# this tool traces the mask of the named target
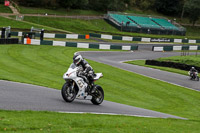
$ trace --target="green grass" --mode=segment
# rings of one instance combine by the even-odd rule
[[[182,36],[166,35],[162,35],[144,34],[135,33],[125,32],[121,32],[115,28],[113,27],[102,19],[92,20],[71,19],[67,18],[56,18],[38,17],[25,17],[25,21],[27,21],[43,25],[45,25],[56,28],[69,31],[76,33],[82,34],[95,33],[93,32],[108,34],[118,35],[122,36],[123,35],[139,37],[143,37],[160,38],[183,38],[181,39],[188,38],[195,39],[200,38],[199,36],[200,32],[200,29],[196,28],[197,29],[193,29],[188,32],[187,36]]]
[[[23,21],[19,21],[15,20],[15,16],[11,17],[11,19],[10,19],[3,17],[0,16],[0,27],[4,27],[11,26],[11,31],[30,31],[31,27],[35,27],[41,29],[45,29],[45,31],[57,33],[58,32],[67,33],[67,31],[61,30],[46,26],[47,25],[41,25],[29,22]]]
[[[195,56],[197,55],[190,55],[188,56],[176,56],[172,57],[160,58],[157,60],[162,61],[169,61],[173,62],[186,64],[191,65],[197,66],[200,67],[200,55]]]
[[[9,7],[5,6],[2,4],[0,4],[0,13],[12,13],[11,9]]]
[[[188,71],[181,70],[173,68],[165,67],[158,66],[148,65],[145,64],[145,60],[136,60],[132,61],[124,62],[126,63],[136,65],[147,67],[148,67],[161,70],[171,72],[180,74],[184,75],[188,75]]]
[[[79,132],[84,133],[131,133],[178,133],[198,133],[200,129],[200,121],[190,120],[163,119],[149,118],[143,118],[123,116],[112,116],[104,115],[82,114],[65,114],[49,112],[45,112],[23,111],[0,111],[0,132],[15,132],[24,133],[53,132],[66,132],[75,133]]]
[[[118,31],[113,27],[112,27],[108,24],[102,19],[92,20],[83,20],[77,19],[59,18],[55,18],[33,17],[25,17],[25,21],[27,21],[39,24],[46,25],[52,27],[69,31],[76,33],[83,34],[87,34],[96,31],[103,31],[105,28],[105,31],[109,32],[110,31]]]
[[[103,15],[103,13],[90,10],[77,10],[79,9],[68,10],[63,8],[55,9],[56,10],[50,9],[40,8],[26,7],[20,6],[20,13],[27,14],[46,14],[46,13],[50,15],[89,15],[87,16],[94,15]]]
[[[200,98],[200,93],[195,91],[190,90],[142,76],[126,71],[113,67],[92,61],[89,60],[89,62],[92,66],[96,72],[103,72],[104,76],[105,77],[96,83],[100,85],[105,89],[105,99],[111,101],[144,108],[158,111],[179,116],[194,119],[198,119],[200,114],[199,110],[200,110],[199,102]],[[62,78],[63,73],[67,70],[72,60],[73,52],[81,50],[87,51],[90,49],[79,49],[67,47],[39,46],[21,45],[0,45],[0,79],[15,81],[33,84],[50,87],[52,88],[61,89],[64,82]]]
[[[14,28],[27,29],[32,29],[30,28],[34,25],[31,24],[28,24],[21,21],[18,21],[6,18],[0,16],[0,27],[4,27],[11,26],[11,31],[13,27]],[[38,27],[41,28],[43,27]]]

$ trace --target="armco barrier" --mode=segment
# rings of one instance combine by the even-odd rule
[[[18,44],[19,43],[19,39],[17,38],[11,38],[5,39],[1,38],[0,40],[0,44]]]
[[[48,33],[44,33],[44,38],[60,38],[75,39],[89,39],[89,35],[85,35],[73,34],[62,34]],[[11,36],[23,36],[24,33],[27,33],[25,32],[11,32]],[[35,35],[36,37],[40,37],[40,33],[36,33]]]
[[[60,46],[74,47],[81,48],[87,48],[100,49],[111,50],[109,49],[125,50],[138,50],[138,46],[124,46],[116,45],[104,44],[100,44],[84,43],[71,42],[57,41],[47,41],[45,40],[41,41],[36,39],[26,39],[25,37],[24,42],[24,44],[39,45],[45,45]]]
[[[152,47],[152,51],[160,52],[167,51],[172,51],[187,50],[200,50],[200,46],[194,45],[189,45],[191,46],[187,45],[185,46],[154,46]]]
[[[142,37],[138,37],[122,36],[116,36],[110,35],[100,34],[90,33],[90,36],[93,37],[104,39],[117,40],[130,41],[134,41],[149,42],[164,42],[179,43],[192,43],[190,44],[200,43],[200,40],[188,39],[177,39],[161,38],[152,38]]]
[[[190,67],[194,67],[199,71],[200,71],[200,67],[195,66],[191,65],[184,64],[180,63],[170,62],[163,61],[151,60],[146,60],[145,64],[148,65],[161,66],[175,68],[188,71],[192,68]]]

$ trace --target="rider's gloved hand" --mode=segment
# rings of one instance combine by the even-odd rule
[[[86,76],[86,73],[84,72],[80,72],[79,75]]]

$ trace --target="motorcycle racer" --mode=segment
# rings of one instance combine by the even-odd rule
[[[195,78],[193,77],[197,75],[194,74],[199,72],[194,68],[196,67],[191,67],[190,71],[189,72],[191,78]]]
[[[89,84],[89,88],[88,89],[90,93],[94,93],[95,91],[95,87],[93,87],[94,83],[94,80],[95,74],[93,69],[86,60],[82,57],[80,53],[76,52],[76,54],[75,52],[73,58],[73,62],[77,67],[81,68],[79,69],[80,71],[78,75],[81,77],[81,76],[85,76],[87,78],[86,82]]]

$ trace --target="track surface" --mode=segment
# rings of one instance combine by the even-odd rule
[[[72,103],[68,103],[64,102],[62,98],[59,90],[38,86],[26,84],[18,83],[7,81],[0,81],[0,109],[11,110],[32,110],[55,111],[64,112],[89,113],[116,114],[137,116],[148,117],[171,118],[185,119],[184,118],[153,111],[121,104],[116,103],[107,101],[105,101],[99,106],[94,105],[89,101],[76,100]],[[142,59],[146,59],[147,56],[149,60],[160,57],[164,57],[178,55],[180,54],[174,52],[168,53],[157,53],[149,51],[141,51],[139,52],[82,52],[82,54],[85,58],[97,61],[103,63],[111,65],[119,68],[138,73],[163,80],[169,82],[173,83],[192,88],[193,89],[198,90],[199,82],[195,82],[189,81],[187,76],[183,76],[178,74],[171,73],[143,67],[125,64],[121,62],[127,60]]]
[[[171,115],[166,114],[148,110],[134,107],[107,101],[105,101],[100,105],[99,106],[91,104],[91,102],[89,101],[76,100],[72,103],[67,103],[63,101],[61,97],[60,90],[57,90],[49,88],[38,86],[32,85],[13,82],[7,81],[1,81],[0,79],[0,109],[9,110],[28,110],[51,111],[80,113],[84,112],[87,113],[108,114],[116,114],[127,115],[136,116],[147,117],[151,117],[172,118],[183,119],[185,118],[178,117]]]
[[[187,76],[182,75],[174,73],[168,72],[150,68],[139,66],[123,63],[121,62],[129,60],[148,59],[153,59],[161,57],[166,57],[180,55],[180,53],[176,52],[162,52],[142,51],[137,51],[135,52],[82,52],[83,57],[99,62],[110,65],[116,67],[133,72],[150,77],[168,82],[174,84],[189,88],[195,90],[200,91],[200,82],[193,81],[189,80],[189,77]]]

